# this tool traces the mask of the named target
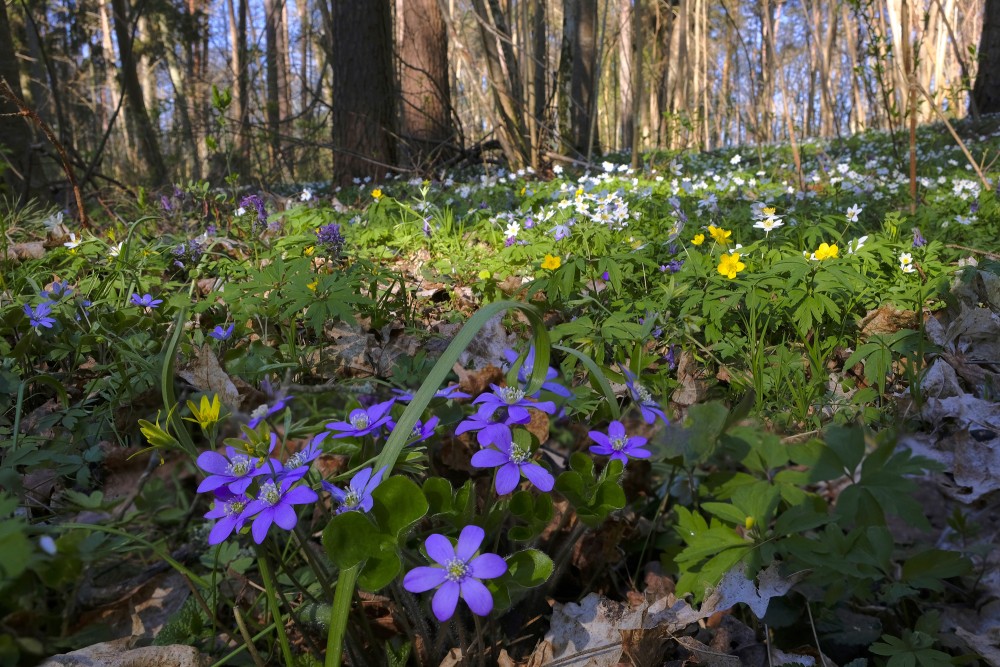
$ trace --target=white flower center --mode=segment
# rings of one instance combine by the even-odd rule
[[[524,398],[524,391],[516,387],[504,387],[499,390],[499,396],[507,405],[514,405]]]
[[[360,411],[351,415],[349,420],[352,426],[356,430],[362,430],[368,427],[369,423],[369,417],[367,413],[363,411]]]
[[[286,468],[291,469],[297,468],[304,464],[303,459],[301,452],[297,452],[290,457],[286,462]]]
[[[467,563],[458,558],[454,558],[447,563],[445,567],[446,573],[446,578],[450,581],[458,583],[464,580],[469,575],[471,568]]]
[[[261,487],[258,499],[270,506],[273,506],[279,502],[281,498],[281,494],[275,483],[270,481],[264,483]]]
[[[343,507],[350,509],[352,509],[356,507],[360,504],[361,500],[360,494],[356,491],[352,490],[347,492],[344,499],[342,503]]]
[[[642,385],[638,383],[634,383],[634,388],[635,394],[638,399],[640,403],[645,404],[654,402],[651,393]]]
[[[234,456],[227,467],[227,472],[234,477],[244,476],[254,468],[249,457],[241,455]]]
[[[263,419],[267,414],[269,408],[267,404],[262,404],[255,409],[250,415],[252,419]]]
[[[242,513],[247,503],[243,500],[234,500],[226,503],[225,510],[227,516],[234,517]]]
[[[622,436],[622,437],[611,438],[610,440],[612,449],[617,452],[621,451],[625,448],[627,441],[626,437]]]
[[[511,462],[519,465],[524,463],[529,460],[531,454],[530,451],[522,449],[515,445],[511,447],[510,456],[510,460]]]

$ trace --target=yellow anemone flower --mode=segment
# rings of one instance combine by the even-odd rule
[[[696,246],[700,246],[705,240],[705,235],[699,233],[694,236],[692,240],[692,244]]]
[[[541,264],[542,269],[550,270],[554,270],[558,269],[561,265],[561,258],[550,254],[546,254]]]
[[[820,261],[830,258],[836,258],[839,254],[839,250],[837,245],[830,245],[824,242],[819,247],[816,251],[815,254],[816,259]]]
[[[717,268],[718,272],[730,279],[734,279],[738,273],[747,267],[744,263],[739,261],[741,254],[735,253],[726,253],[722,256],[719,264]]]
[[[724,245],[728,244],[728,240],[732,233],[731,231],[711,225],[707,229],[715,242]]]
[[[372,196],[375,200],[379,200],[383,195],[381,189],[377,188],[372,190],[371,194]]]

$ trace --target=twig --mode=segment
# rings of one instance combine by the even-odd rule
[[[19,115],[29,118],[40,128],[58,152],[62,163],[63,169],[73,189],[77,206],[80,226],[88,229],[89,223],[84,205],[83,196],[65,148],[57,138],[48,124],[17,95],[10,87],[5,78],[0,77],[0,94],[19,108]]]
[[[258,667],[264,667],[264,664],[254,645],[245,623],[238,607],[234,606],[233,611],[240,633],[244,639],[244,643],[253,660],[254,664]]]
[[[945,247],[954,249],[958,249],[983,255],[991,259],[1000,260],[1000,254],[988,251],[973,248],[957,244],[946,244]]]

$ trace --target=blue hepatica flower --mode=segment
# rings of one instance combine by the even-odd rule
[[[571,398],[574,394],[559,382],[555,381],[559,376],[558,371],[550,366],[547,371],[545,380],[541,386],[541,389],[565,398]],[[518,372],[518,381],[523,386],[527,386],[533,370],[535,359],[535,350],[533,344],[529,349],[524,361]],[[512,366],[516,361],[519,355],[514,350],[508,349],[503,352],[508,363]],[[537,398],[540,394],[540,390],[530,397]]]
[[[318,498],[316,492],[305,486],[294,486],[295,480],[286,479],[278,482],[268,480],[261,485],[257,498],[248,504],[245,511],[253,520],[251,531],[254,541],[258,544],[262,543],[273,523],[285,530],[292,530],[298,521],[293,505],[314,503]]]
[[[569,237],[571,234],[571,230],[567,225],[561,224],[556,224],[551,231],[553,233],[555,241],[559,241]]]
[[[351,480],[348,489],[344,490],[326,481],[322,481],[323,488],[329,492],[338,505],[336,513],[340,514],[349,511],[355,511],[370,512],[373,506],[372,493],[380,483],[387,468],[384,467],[373,473],[373,468],[369,467],[358,472]]]
[[[447,400],[466,398],[471,398],[471,395],[461,391],[459,385],[452,385],[438,391],[434,394],[434,398],[443,398]],[[396,400],[403,402],[409,402],[413,400],[414,394],[405,390],[399,389],[392,389],[397,396]]]
[[[552,415],[556,410],[555,404],[550,401],[530,401],[521,388],[508,386],[502,387],[491,383],[492,393],[483,393],[472,402],[481,405],[480,412],[490,411],[490,415],[496,414],[499,409],[506,409],[507,420],[516,423],[526,423],[531,420],[527,408],[533,408]]]
[[[136,293],[133,293],[130,298],[133,304],[142,307],[151,308],[155,308],[164,302],[162,299],[154,299],[152,295],[148,293],[140,296]]]
[[[281,396],[272,402],[260,405],[250,414],[251,418],[247,425],[252,429],[256,428],[260,423],[268,417],[285,409],[287,405],[294,397],[292,396]]]
[[[313,443],[319,443],[333,432],[338,432],[332,437],[336,438],[351,437],[361,437],[379,430],[382,426],[387,424],[390,418],[389,412],[395,399],[391,399],[388,401],[376,404],[366,409],[360,408],[354,410],[349,414],[348,421],[327,423],[325,427],[327,431],[314,436]]]
[[[252,499],[244,494],[233,494],[223,487],[215,490],[215,501],[211,510],[203,516],[207,519],[213,519],[217,520],[210,532],[208,540],[208,545],[216,545],[228,539],[235,530],[238,534],[249,517],[245,510]]]
[[[72,288],[66,283],[55,281],[48,290],[43,293],[52,301],[57,301],[61,299],[65,296],[70,296],[73,292]]]
[[[477,440],[480,445],[485,447],[498,442],[510,442],[512,439],[511,424],[526,424],[530,422],[530,414],[526,414],[518,419],[514,419],[508,415],[494,415],[497,411],[493,405],[483,405],[478,411],[458,424],[455,434],[460,435],[466,432],[477,432]]]
[[[522,449],[516,444],[509,440],[505,443],[496,443],[498,448],[489,447],[476,452],[470,461],[474,467],[483,468],[496,467],[495,490],[500,495],[505,495],[517,488],[522,475],[543,492],[551,491],[554,485],[554,478],[547,470],[532,460],[532,452],[526,449]]]
[[[642,449],[648,439],[638,436],[628,437],[624,425],[618,421],[612,421],[609,426],[607,434],[596,431],[589,431],[589,437],[599,444],[590,447],[589,452],[619,460],[625,465],[630,458],[649,458],[651,454],[650,450]]]
[[[224,486],[233,494],[243,494],[248,489],[254,478],[268,472],[266,468],[258,465],[258,459],[244,452],[241,452],[230,446],[225,446],[226,455],[213,451],[207,451],[200,454],[197,460],[197,464],[201,469],[209,474],[198,487],[197,492],[201,493],[215,490]]]
[[[436,428],[441,419],[437,416],[433,416],[425,422],[418,420],[410,433],[408,445],[416,444],[425,440],[434,434]],[[391,432],[396,428],[396,422],[389,418],[387,425]]]
[[[212,338],[222,341],[226,340],[231,337],[234,330],[235,324],[231,323],[228,327],[223,328],[222,325],[217,325],[208,335]]]
[[[435,616],[442,623],[453,616],[460,596],[475,615],[487,616],[493,608],[492,594],[479,580],[496,578],[507,572],[508,566],[504,559],[495,554],[486,553],[475,556],[485,537],[484,529],[470,524],[463,529],[455,546],[442,534],[431,534],[424,543],[427,555],[435,562],[434,566],[419,566],[408,572],[404,578],[403,587],[414,594],[438,588],[432,599],[432,609]]]
[[[666,425],[670,423],[659,404],[653,399],[651,394],[642,384],[637,381],[637,377],[624,366],[619,365],[620,370],[622,371],[625,377],[626,385],[634,402],[638,404],[644,421],[648,424],[653,424],[658,416]]]
[[[29,323],[31,327],[38,331],[42,328],[52,328],[56,321],[50,314],[52,309],[52,302],[45,301],[33,308],[27,304],[23,305],[24,312],[29,319]]]
[[[282,480],[288,479],[299,480],[307,474],[311,463],[321,455],[322,451],[318,445],[310,442],[306,447],[292,454],[283,464],[284,469],[279,476]]]

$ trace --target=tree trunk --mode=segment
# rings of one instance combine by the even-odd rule
[[[342,183],[349,183],[352,177],[366,175],[381,179],[387,168],[395,163],[395,145],[393,137],[395,106],[392,53],[391,10],[389,0],[369,0],[361,4],[355,0],[332,0],[330,46],[333,75],[332,104],[332,132],[335,178]]]
[[[397,0],[397,45],[399,56],[400,114],[400,131],[409,163],[415,167],[442,157],[453,137],[448,62],[448,44],[447,29],[438,0]]]
[[[140,160],[147,166],[147,178],[152,185],[158,186],[167,182],[167,170],[162,156],[156,131],[147,114],[132,48],[131,24],[125,0],[111,0],[114,20],[114,27],[119,48],[121,83],[122,89],[127,101],[127,109],[137,133],[137,142]]]
[[[5,185],[17,197],[26,198],[29,193],[31,175],[29,171],[31,164],[31,132],[26,120],[17,116],[18,107],[13,103],[0,96],[0,146],[10,151],[5,159],[10,161],[10,167],[1,169]],[[0,78],[6,81],[15,94],[22,98],[20,79],[10,26],[7,15],[5,2],[0,2]]]
[[[595,89],[596,85],[598,4],[597,0],[576,0],[576,29],[572,44],[571,107],[570,117],[573,148],[582,156],[592,154],[599,143],[596,133],[591,131],[594,126],[593,116],[596,112]]]
[[[985,0],[984,17],[978,52],[978,68],[972,98],[978,113],[993,113],[1000,112],[1000,0]]]
[[[637,94],[633,87],[633,56],[634,46],[632,6],[633,0],[619,0],[618,21],[618,67],[619,93],[616,97],[621,106],[619,117],[618,129],[619,149],[631,148],[634,128],[633,100]]]
[[[282,0],[264,0],[265,16],[265,37],[266,43],[265,52],[266,74],[266,111],[270,167],[275,176],[280,179],[281,167],[281,150],[280,129],[282,104],[281,99],[281,67],[279,57],[279,28]]]

